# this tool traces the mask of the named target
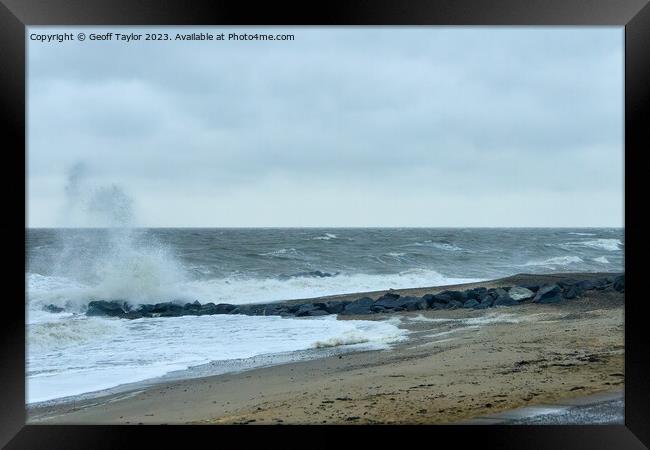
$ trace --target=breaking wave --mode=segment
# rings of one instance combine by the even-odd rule
[[[598,239],[580,242],[575,242],[574,244],[598,249],[602,249],[610,251],[615,251],[620,250],[623,245],[619,239],[603,239]]]
[[[328,240],[337,239],[337,235],[330,233],[326,233],[322,236],[313,237],[312,240]]]
[[[583,259],[577,256],[562,256],[560,257],[556,257],[550,258],[540,261],[530,261],[524,264],[524,266],[565,266],[573,264],[580,263],[584,262]]]
[[[607,238],[601,238],[597,239],[580,241],[573,241],[560,244],[550,244],[567,250],[575,249],[573,248],[577,247],[585,247],[599,250],[614,251],[619,251],[623,247],[623,243],[619,239]]]
[[[35,274],[28,274],[28,292],[31,308],[38,309],[50,304],[64,308],[68,311],[82,312],[90,300],[124,300],[134,304],[173,301],[185,302],[197,300],[202,303],[210,302],[219,303],[245,304],[318,297],[328,295],[417,287],[435,286],[480,281],[475,278],[454,278],[446,277],[435,271],[422,269],[411,269],[395,274],[329,274],[280,278],[256,278],[244,276],[234,276],[204,280],[180,280],[173,284],[167,282],[163,285],[156,282],[156,276],[127,277],[124,285],[119,284],[119,276],[109,278],[116,283],[103,282],[96,285],[83,285],[76,281],[58,277],[51,277]],[[142,281],[144,285],[139,285],[136,281]]]
[[[463,248],[456,246],[456,245],[444,242],[438,242],[431,240],[426,240],[423,242],[417,242],[409,245],[421,247],[426,247],[435,248],[441,250],[450,251],[454,252],[463,251]]]

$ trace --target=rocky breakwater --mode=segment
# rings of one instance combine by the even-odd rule
[[[499,307],[511,307],[527,302],[542,304],[549,304],[572,300],[581,296],[588,290],[611,290],[624,293],[625,287],[625,279],[624,274],[595,278],[571,279],[547,283],[530,283],[492,288],[478,287],[461,291],[451,290],[420,296],[402,296],[390,290],[376,299],[367,296],[350,301],[282,302],[235,305],[229,304],[168,302],[133,306],[124,301],[91,301],[87,308],[86,314],[90,316],[106,316],[130,319],[149,317],[173,317],[187,315],[241,314],[246,315],[277,315],[287,317],[312,317],[332,314],[349,315],[363,315],[432,309],[452,309],[457,308],[480,309]]]

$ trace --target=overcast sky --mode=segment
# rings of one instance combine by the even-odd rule
[[[88,225],[66,210],[70,174],[82,166],[86,191],[114,185],[131,199],[136,225],[158,227],[317,226],[623,226],[623,28],[457,28],[453,27],[321,28],[200,28],[159,29],[172,35],[199,31],[293,33],[294,42],[85,42],[43,43],[28,40],[28,226],[33,227]],[[156,29],[30,27],[27,33],[78,32],[152,32]]]

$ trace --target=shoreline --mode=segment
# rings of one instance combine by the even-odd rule
[[[222,375],[238,374],[257,369],[335,356],[342,354],[377,351],[381,349],[362,344],[353,344],[331,347],[306,349],[290,352],[261,354],[247,358],[215,361],[166,373],[159,376],[138,381],[124,383],[108,388],[72,395],[34,402],[26,404],[26,409],[34,411],[46,411],[63,407],[98,404],[109,398],[119,398],[164,384],[188,380],[193,380]]]
[[[405,311],[367,316],[339,316],[339,320],[357,319],[374,320],[399,317],[400,327],[409,330],[409,338],[387,350],[346,351],[346,346],[339,347],[330,355],[255,367],[236,371],[184,379],[166,380],[87,399],[78,398],[52,405],[28,405],[29,423],[360,423],[448,423],[499,410],[511,409],[535,402],[549,401],[621,387],[623,370],[623,294],[609,291],[586,291],[584,297],[561,303],[544,305],[530,304],[481,310],[466,309]],[[393,290],[403,296],[439,292],[452,288],[496,287],[533,281],[539,283],[554,282],[578,276],[582,279],[613,275],[609,273],[568,273],[537,275],[517,275],[496,280],[458,285]],[[536,358],[525,359],[526,346],[519,346],[500,356],[499,348],[509,344],[517,333],[543,341],[562,324],[566,319],[580,330],[570,345],[550,342],[535,348]],[[538,365],[534,379],[547,372],[554,380],[558,371],[564,372],[552,390],[545,389],[549,380],[529,380],[539,391],[520,392],[519,399],[489,378],[502,377],[528,370]],[[382,295],[386,290],[315,298],[311,301]],[[470,395],[487,395],[476,390],[476,385],[489,385],[493,396],[481,406]],[[593,331],[597,321],[603,321],[614,333],[604,337]],[[405,405],[432,402],[440,404],[435,412],[429,407],[412,410]],[[591,376],[580,367],[586,364],[597,368],[604,363],[609,370],[599,370]],[[464,389],[455,387],[460,376],[468,379]],[[379,376],[381,382],[364,387],[363,382]],[[301,404],[304,411],[296,413],[290,405]],[[542,359],[538,354],[550,352],[549,346],[558,348]],[[562,389],[567,382],[574,384],[566,392]],[[329,391],[341,391],[330,399]],[[448,363],[440,367],[440,359],[445,359]],[[413,395],[418,390],[429,395]],[[343,415],[356,409],[358,414]],[[491,367],[497,361],[500,370]],[[610,349],[603,353],[602,344]]]

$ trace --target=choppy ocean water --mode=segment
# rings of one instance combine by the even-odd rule
[[[26,231],[27,331],[27,402],[36,402],[83,393],[158,376],[209,362],[309,349],[325,345],[386,346],[404,336],[392,322],[338,321],[328,318],[294,318],[231,316],[213,316],[127,320],[85,317],[82,312],[91,299],[126,300],[135,304],[178,300],[223,303],[253,303],[394,288],[430,286],[491,279],[523,272],[534,273],[624,270],[624,240],[623,229],[380,229],[30,229]],[[65,309],[58,315],[41,310],[50,303]]]

